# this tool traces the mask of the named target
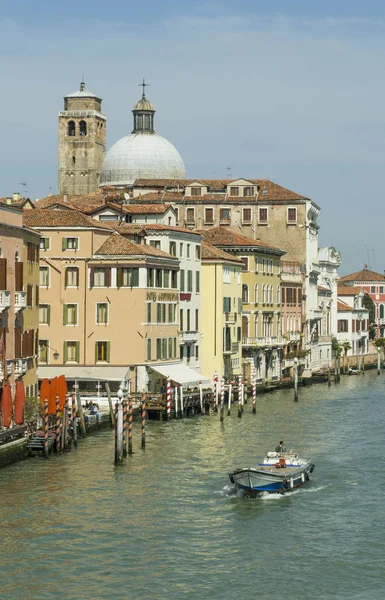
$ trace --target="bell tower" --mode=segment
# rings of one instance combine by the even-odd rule
[[[83,81],[79,90],[64,97],[64,110],[59,111],[59,153],[58,176],[58,194],[83,195],[96,191],[99,187],[101,170],[105,152],[106,140],[106,118],[101,111],[101,104],[102,100],[87,90]]]

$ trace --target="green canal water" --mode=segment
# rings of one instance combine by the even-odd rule
[[[345,599],[384,600],[385,591],[384,494],[385,490],[384,443],[385,376],[368,371],[364,376],[343,378],[340,385],[318,385],[300,389],[299,403],[294,403],[292,389],[258,397],[258,415],[252,415],[250,401],[241,420],[237,418],[235,405],[222,426],[217,415],[147,425],[146,451],[140,450],[140,424],[135,422],[134,455],[118,468],[113,467],[113,433],[107,430],[80,442],[78,450],[48,459],[34,458],[0,471],[0,596],[2,600],[40,599],[89,600],[120,599],[140,600],[239,599]],[[256,460],[281,440],[317,464],[309,484],[284,496],[273,495],[251,500],[235,494],[227,474],[237,466],[254,465]]]

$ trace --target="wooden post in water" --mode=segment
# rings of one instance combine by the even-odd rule
[[[66,401],[63,406],[62,415],[62,428],[61,445],[61,449],[62,453],[65,449],[66,445],[66,430],[67,410]]]
[[[115,413],[115,420],[116,418],[115,425],[115,465],[119,465],[122,461],[123,445],[123,416],[122,405],[116,402]]]
[[[167,421],[169,421],[171,417],[171,380],[169,376],[167,378],[167,390],[166,388],[167,396]]]
[[[86,437],[87,435],[86,427],[84,417],[81,401],[80,393],[77,384],[75,384],[74,389],[75,389],[75,393],[77,406],[80,422],[80,426],[82,437]]]
[[[218,374],[219,373],[215,372],[214,377],[214,399],[213,408],[214,412],[217,412],[218,402]]]
[[[128,454],[131,455],[133,454],[132,441],[132,437],[133,415],[133,402],[131,394],[131,392],[128,399]]]
[[[330,366],[329,364],[328,371],[328,387],[332,386],[331,385],[331,373]]]
[[[229,381],[228,392],[228,416],[230,416],[231,412],[232,393],[232,380]]]
[[[48,399],[44,399],[44,412],[43,416],[44,428],[44,454],[45,458],[49,458],[49,450],[48,429]]]
[[[71,449],[72,445],[72,434],[71,430],[72,424],[72,403],[70,403],[70,395],[68,394],[66,398],[67,412],[67,422],[66,443],[66,450],[68,451]]]
[[[241,380],[241,399],[242,413],[244,409],[245,393],[245,383],[242,375]]]
[[[122,454],[123,458],[127,458],[127,404],[125,399],[123,399],[122,402]]]
[[[145,430],[146,410],[146,394],[142,392],[141,405],[141,428],[142,434],[141,445],[142,449],[145,449]]]
[[[55,443],[56,451],[58,454],[61,450],[60,445],[60,434],[61,436],[60,429],[61,424],[60,415],[60,398],[57,394],[56,398],[55,417]]]
[[[255,368],[253,368],[252,373],[252,413],[255,414],[256,414],[256,372]]]
[[[337,374],[338,382],[340,382],[340,371],[341,371],[340,367],[341,359],[339,355],[337,358]]]
[[[174,389],[174,393],[175,411],[175,418],[176,420],[179,416],[178,411],[179,411],[178,400],[178,383],[176,383]]]
[[[110,387],[108,383],[105,383],[105,390],[106,390],[109,407],[111,423],[111,426],[114,427],[115,423],[115,418],[113,406],[112,402],[111,395]]]
[[[377,375],[380,375],[380,349],[378,346],[377,351]]]
[[[242,416],[242,375],[239,375],[238,378],[238,418],[241,418]]]
[[[78,445],[77,424],[77,418],[76,403],[75,396],[73,393],[71,397],[72,405],[72,410],[73,430],[73,440],[74,446],[76,449]]]
[[[297,402],[298,402],[298,358],[295,357],[294,360],[294,401]]]
[[[225,388],[224,377],[222,377],[221,380],[221,394],[220,413],[220,421],[223,422],[224,420],[224,398]]]
[[[203,407],[203,390],[202,381],[199,381],[199,386],[200,404],[200,410],[203,415],[204,410]]]
[[[362,356],[362,372],[363,376],[365,372],[365,358],[363,354]]]
[[[180,397],[180,411],[181,417],[182,419],[185,415],[184,403],[183,394],[183,388],[181,383],[179,387]]]

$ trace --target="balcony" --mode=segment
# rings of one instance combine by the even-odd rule
[[[179,333],[179,342],[180,344],[191,343],[189,344],[197,343],[199,340],[199,332],[189,331],[184,331]]]
[[[312,319],[322,319],[323,313],[322,309],[310,309],[309,312],[309,318]]]
[[[16,359],[14,363],[14,374],[17,375],[22,375],[23,373],[23,360],[21,359]]]
[[[281,364],[281,369],[285,369],[294,367],[294,362],[295,360],[293,356],[292,358],[288,358],[282,359]],[[298,357],[298,365],[305,365],[305,361],[306,361],[305,357]]]
[[[233,312],[226,312],[225,315],[225,323],[228,324],[235,324],[237,321],[237,313]]]
[[[285,347],[287,344],[287,340],[282,337],[242,337],[242,347],[258,347],[263,348]]]
[[[10,291],[0,291],[0,312],[1,312],[11,307],[11,296]]]
[[[12,374],[12,361],[8,360],[7,361],[7,375],[9,378]],[[3,364],[1,360],[0,367],[0,381],[3,381],[4,379],[4,373]]]
[[[288,341],[291,342],[299,342],[300,340],[300,332],[289,332],[287,335]]]
[[[15,292],[15,311],[17,311],[25,309],[27,305],[26,302],[26,292],[24,291],[17,291],[19,292]]]

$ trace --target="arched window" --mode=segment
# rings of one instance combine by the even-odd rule
[[[279,284],[277,287],[277,304],[280,305],[281,301],[281,288]]]
[[[75,136],[75,122],[71,120],[71,121],[68,122],[68,136]]]
[[[255,284],[254,293],[255,301],[254,299],[256,305],[257,303],[258,305],[259,299],[258,284]]]
[[[247,338],[249,335],[249,324],[247,316],[242,316],[242,337],[243,337]]]
[[[79,130],[80,136],[86,136],[87,134],[87,123],[83,120],[81,120],[79,124]]]
[[[380,317],[381,319],[384,318],[384,305],[382,304],[380,304]]]
[[[247,285],[245,284],[243,284],[242,287],[242,299],[243,303],[248,303],[249,301],[249,289]]]

